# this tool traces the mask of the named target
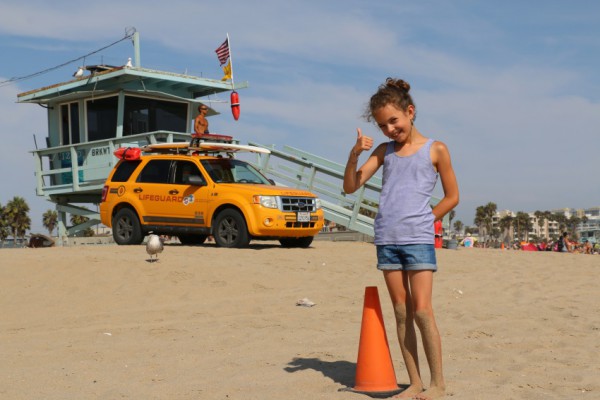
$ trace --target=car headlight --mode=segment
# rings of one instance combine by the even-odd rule
[[[315,201],[315,205],[317,210],[322,208],[322,203],[320,199],[318,198],[316,198]]]
[[[264,207],[267,208],[277,209],[278,207],[277,200],[277,196],[271,196],[255,195],[254,197],[253,195],[253,200],[254,204],[259,204]]]

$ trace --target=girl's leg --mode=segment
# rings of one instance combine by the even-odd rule
[[[410,381],[410,386],[396,397],[403,398],[409,398],[419,393],[424,389],[420,375],[418,361],[417,342],[414,321],[413,307],[409,294],[409,288],[408,275],[402,271],[384,271],[384,276],[394,309],[397,329],[397,333],[401,351]]]
[[[432,304],[432,297],[433,275],[433,271],[412,271],[408,273],[411,298],[413,303],[415,322],[420,330],[424,349],[430,369],[431,380],[430,387],[424,392],[414,397],[417,399],[432,399],[440,397],[445,394],[445,386],[442,367],[442,352],[440,335],[435,321]]]

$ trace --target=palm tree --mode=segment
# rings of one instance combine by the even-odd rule
[[[43,215],[43,225],[48,231],[50,236],[52,236],[52,233],[56,227],[58,218],[56,210],[47,210]]]
[[[578,239],[577,236],[577,227],[580,223],[587,222],[587,217],[585,217],[581,218],[575,215],[571,215],[567,221],[567,226],[569,234],[572,238]]]
[[[456,214],[455,210],[453,208],[449,213],[449,224],[448,226],[450,230],[452,226],[452,221],[454,218]]]
[[[28,215],[29,207],[24,198],[16,196],[7,203],[4,214],[10,228],[13,237],[16,243],[18,237],[24,238],[26,231],[30,228],[31,220]]]
[[[504,238],[508,237],[510,242],[514,241],[513,240],[512,228],[513,226],[514,218],[511,214],[507,214],[499,220],[499,228],[503,230],[502,231]]]
[[[553,222],[554,221],[557,222],[559,226],[559,232],[562,232],[566,230],[567,226],[567,219],[565,215],[563,214],[558,213],[554,213],[551,218]]]
[[[8,222],[5,215],[5,209],[0,203],[0,247],[3,247],[4,243],[4,242],[8,237],[10,234],[10,230],[8,224]]]
[[[71,214],[70,220],[72,224],[74,226],[82,224],[88,221],[89,219],[90,218],[80,215]],[[92,228],[88,228],[83,231],[83,236],[88,237],[94,236],[94,232]]]
[[[476,215],[474,219],[474,224],[478,227],[479,231],[483,230],[483,226],[485,225],[485,210],[484,206],[478,206],[476,209]]]
[[[515,221],[517,228],[517,232],[518,238],[522,241],[524,236],[525,242],[529,240],[529,231],[531,230],[532,224],[528,213],[520,211],[516,213]],[[523,234],[524,231],[524,235]]]
[[[464,226],[464,224],[459,220],[455,221],[453,228],[454,227],[455,232],[460,233],[462,230]]]
[[[537,219],[537,224],[540,230],[540,231],[544,228],[546,219],[546,212],[537,210],[534,213]],[[548,232],[546,229],[545,239],[547,240],[548,238]]]
[[[494,202],[490,202],[484,206],[477,207],[476,212],[476,216],[474,222],[479,228],[481,234],[482,227],[485,234],[487,241],[492,233],[493,217],[497,210],[497,206]]]

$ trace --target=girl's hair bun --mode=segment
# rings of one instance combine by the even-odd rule
[[[385,87],[389,87],[398,89],[406,93],[410,92],[410,84],[405,81],[401,79],[394,79],[390,77],[388,77],[385,83]]]

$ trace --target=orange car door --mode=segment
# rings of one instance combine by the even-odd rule
[[[170,179],[171,167],[172,161],[168,159],[156,159],[148,162],[138,176],[136,182],[133,186],[133,190],[137,195],[140,206],[140,218],[144,224],[156,224],[160,225],[168,223],[167,219],[173,205],[177,200],[177,196],[170,193],[171,188],[169,183]]]
[[[169,186],[170,192],[178,196],[179,200],[173,204],[171,217],[174,224],[180,223],[189,226],[195,226],[202,227],[207,226],[208,222],[206,219],[208,195],[209,190],[206,184],[206,179],[200,171],[198,167],[193,161],[185,160],[178,160],[174,162],[173,179],[173,183]],[[189,176],[195,176],[201,178],[201,184],[199,185],[189,183]]]

